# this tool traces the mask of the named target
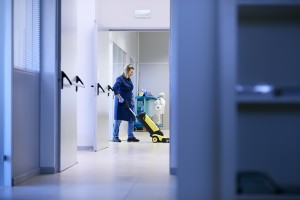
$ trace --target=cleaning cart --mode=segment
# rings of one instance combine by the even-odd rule
[[[155,102],[157,99],[156,97],[152,96],[136,96],[135,99],[135,109],[136,107],[135,113],[137,117],[140,113],[147,113],[148,116],[153,120],[154,113],[155,109]],[[134,129],[137,130],[143,130],[144,127],[142,123],[138,120],[136,120],[134,124]],[[162,124],[157,124],[156,122],[156,126],[161,127],[162,127]],[[154,122],[155,124],[155,121]]]

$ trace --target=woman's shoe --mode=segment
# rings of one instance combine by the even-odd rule
[[[118,138],[120,137],[114,137],[112,141],[113,142],[120,142],[122,141]]]
[[[130,138],[129,139],[128,137],[127,142],[139,142],[139,139],[138,139],[134,137]]]

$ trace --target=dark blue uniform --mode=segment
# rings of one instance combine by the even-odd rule
[[[117,77],[116,81],[112,89],[113,89],[115,95],[119,93],[124,100],[124,102],[127,101],[129,106],[129,107],[133,109],[133,106],[131,100],[133,97],[133,93],[132,93],[134,86],[133,88],[133,84],[130,78],[126,78],[124,75],[120,75],[122,76]],[[119,100],[117,96],[115,97],[114,116],[114,120],[134,121],[135,121],[135,117],[125,105],[125,103],[119,103]]]

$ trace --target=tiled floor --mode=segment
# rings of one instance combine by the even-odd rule
[[[127,143],[124,136],[122,143],[110,143],[108,148],[97,152],[83,151],[78,151],[78,164],[61,173],[50,175],[43,175],[35,177],[17,186],[10,188],[0,189],[0,199],[6,200],[10,199],[21,200],[58,200],[62,199],[71,200],[152,200],[171,200],[175,199],[175,193],[176,177],[169,175],[169,144],[159,143],[152,143],[148,133],[144,132],[138,132],[134,134],[141,140],[139,143]]]

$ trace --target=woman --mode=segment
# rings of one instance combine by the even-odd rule
[[[134,137],[133,133],[135,118],[135,116],[130,112],[129,107],[133,110],[134,108],[134,99],[132,91],[133,91],[133,84],[130,78],[133,75],[134,71],[134,67],[130,64],[129,64],[124,68],[124,72],[121,76],[117,77],[116,81],[112,89],[113,89],[114,93],[117,98],[115,98],[114,115],[114,119],[113,142],[122,142],[119,138],[119,128],[122,121],[127,121],[128,123],[128,137],[127,141],[130,142],[139,142],[139,140],[138,139]]]

